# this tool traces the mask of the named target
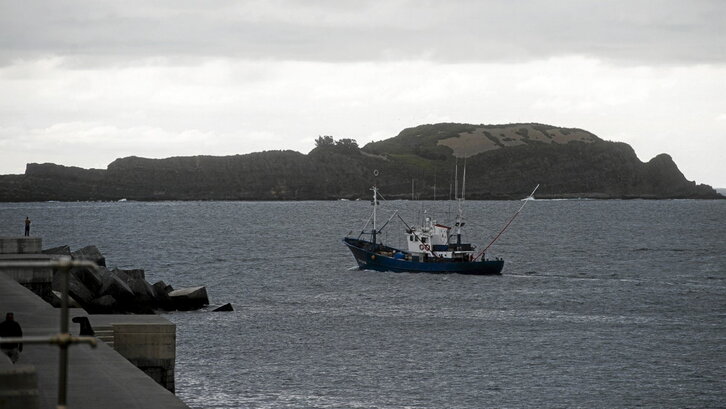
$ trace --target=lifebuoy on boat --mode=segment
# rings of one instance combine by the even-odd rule
[[[420,250],[424,250],[425,247],[424,244],[420,244],[419,247]]]
[[[419,247],[420,250],[430,251],[430,246],[427,244],[420,244]]]

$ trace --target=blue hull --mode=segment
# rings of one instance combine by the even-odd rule
[[[452,273],[478,275],[495,275],[500,274],[504,264],[504,260],[458,261],[414,261],[390,257],[373,251],[374,247],[371,242],[346,237],[343,241],[351,251],[358,264],[360,269],[364,269],[380,271],[438,273],[443,274]],[[398,249],[378,245],[377,250],[395,251]]]

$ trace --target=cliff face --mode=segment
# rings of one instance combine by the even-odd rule
[[[105,170],[85,169],[48,164],[29,164],[24,175],[0,175],[0,201],[85,200],[245,200],[301,200],[369,197],[369,187],[375,182],[390,198],[411,198],[412,180],[418,198],[447,198],[454,182],[454,170],[458,164],[460,173],[465,161],[467,172],[467,199],[503,199],[525,197],[536,184],[541,184],[537,197],[654,198],[721,198],[711,187],[687,181],[669,155],[662,154],[643,164],[627,144],[604,141],[585,130],[560,128],[537,124],[492,125],[438,124],[405,129],[396,137],[359,147],[351,140],[320,139],[317,147],[307,155],[291,151],[273,151],[222,157],[204,156],[151,159],[132,157],[117,159]]]
[[[105,183],[117,189],[115,194],[129,199],[148,200],[182,200],[205,199],[228,200],[254,200],[285,199],[292,200],[305,198],[301,191],[306,188],[305,177],[311,173],[310,164],[305,155],[291,151],[275,151],[223,157],[202,156],[190,157],[177,157],[157,160],[132,157],[115,160],[108,167]]]

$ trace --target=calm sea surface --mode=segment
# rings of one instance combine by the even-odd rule
[[[537,201],[530,203],[488,255],[506,259],[502,277],[361,272],[340,239],[351,230],[359,231],[372,210],[369,202],[256,202],[58,203],[0,204],[0,235],[21,235],[25,216],[32,219],[32,233],[43,237],[45,248],[68,244],[74,249],[94,243],[106,256],[109,267],[145,268],[149,282],[163,280],[177,288],[206,284],[212,304],[233,303],[234,313],[188,312],[165,315],[177,325],[177,395],[194,408],[407,408],[562,407],[726,407],[726,201],[633,201]],[[522,203],[466,201],[466,237],[481,246],[493,236]],[[391,201],[382,206],[381,219],[397,208],[410,223],[420,219],[424,208],[441,223],[451,223],[452,209],[448,202]],[[401,225],[391,222],[386,238],[395,243],[402,234]]]

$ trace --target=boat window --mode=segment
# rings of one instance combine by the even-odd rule
[[[424,237],[422,237],[421,240],[422,243],[426,243],[426,238]]]
[[[410,235],[409,237],[410,241],[414,241],[414,239],[413,235]]]

